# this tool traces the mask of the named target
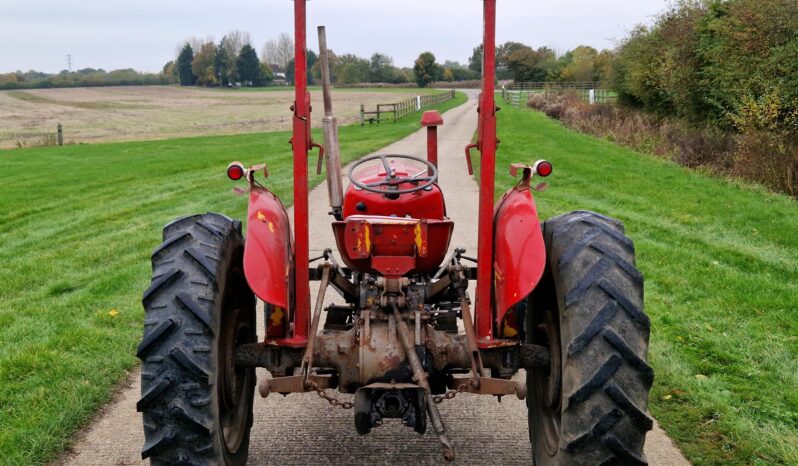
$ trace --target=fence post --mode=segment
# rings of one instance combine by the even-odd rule
[[[61,123],[58,123],[57,128],[57,143],[59,146],[63,146],[63,128]]]
[[[360,125],[363,126],[364,126],[365,122],[365,118],[364,111],[365,113],[365,108],[364,104],[361,104],[360,109]]]
[[[592,105],[596,103],[596,93],[595,89],[590,89],[589,92],[589,104]]]
[[[422,109],[421,100],[421,96],[416,96],[416,107],[417,111],[420,111]]]

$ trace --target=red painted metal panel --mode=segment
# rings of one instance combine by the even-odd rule
[[[427,160],[431,163],[436,167],[438,167],[438,145],[437,126],[427,126]],[[429,172],[431,173],[431,169]]]
[[[499,329],[503,328],[503,321],[508,311],[532,292],[542,276],[545,268],[546,258],[545,246],[535,204],[529,188],[520,185],[506,193],[497,207],[495,215],[494,274],[496,313],[495,325]]]
[[[345,264],[356,271],[380,274],[384,276],[398,276],[407,273],[430,272],[437,270],[447,253],[453,227],[452,220],[424,220],[389,217],[361,216],[350,216],[344,221],[332,223],[338,248]]]
[[[424,112],[421,122],[421,127],[427,127],[427,157],[428,161],[437,167],[438,165],[438,144],[437,127],[444,124],[443,119],[439,112],[435,110]]]
[[[436,126],[440,126],[444,124],[443,119],[439,111],[435,110],[425,111],[422,116],[421,125],[424,127]]]
[[[300,342],[307,339],[309,331],[310,297],[308,264],[309,260],[309,221],[308,198],[308,152],[310,148],[310,114],[309,95],[307,91],[306,36],[306,0],[295,0],[295,97],[293,123],[294,203],[295,265],[294,269],[295,279],[295,306],[293,310],[294,326],[293,340]]]
[[[479,242],[477,258],[479,264],[477,276],[475,324],[479,346],[491,346],[493,337],[492,269],[485,264],[493,264],[493,216],[495,181],[495,158],[497,146],[496,125],[495,88],[495,46],[496,0],[484,0],[483,71],[483,80],[479,106],[478,147],[481,154],[478,238]]]
[[[247,236],[244,255],[244,269],[247,280],[251,288],[259,298],[266,302],[283,309],[288,309],[290,301],[289,285],[291,268],[292,248],[290,225],[287,213],[279,199],[267,190],[253,186],[251,190],[248,211]]]
[[[343,212],[344,218],[355,215],[390,216],[443,220],[445,216],[445,206],[443,194],[437,184],[432,185],[429,190],[423,190],[401,195],[396,199],[391,199],[382,194],[373,193],[357,189],[350,184],[344,197]],[[382,171],[376,169],[362,173],[356,174],[358,180],[367,184],[383,180],[385,176],[384,168]],[[417,172],[397,164],[395,168],[397,175],[401,177],[413,175]],[[399,189],[407,189],[416,186],[410,182],[399,185]]]

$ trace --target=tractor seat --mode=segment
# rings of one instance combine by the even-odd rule
[[[398,278],[409,274],[435,272],[444,259],[447,252],[454,223],[448,219],[439,220],[381,216],[351,215],[344,220],[333,222],[333,228],[338,248],[345,263],[353,270],[363,273],[374,273],[390,278]]]

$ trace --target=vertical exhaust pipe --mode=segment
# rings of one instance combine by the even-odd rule
[[[331,214],[338,220],[342,220],[343,191],[339,141],[338,136],[337,120],[333,114],[328,51],[327,47],[325,26],[319,26],[318,30],[324,105],[324,116],[322,121],[325,151],[327,155],[326,162],[326,168],[329,203],[332,210]]]

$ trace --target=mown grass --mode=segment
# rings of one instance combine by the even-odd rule
[[[238,218],[245,218],[246,198],[234,197],[224,171],[232,159],[252,164],[266,160],[272,176],[264,183],[290,206],[292,178],[289,132],[276,133],[27,149],[0,152],[0,356],[0,464],[36,464],[53,458],[69,442],[70,434],[86,422],[136,363],[135,348],[141,336],[143,313],[139,299],[150,278],[149,253],[160,241],[161,227],[175,217],[214,210]],[[418,129],[420,115],[412,115],[394,124],[341,127],[342,156],[347,162],[375,150]],[[466,101],[460,92],[457,98],[438,107],[443,111]],[[323,177],[314,175],[311,182],[316,185]]]
[[[498,184],[503,190],[514,184],[507,171],[509,162],[530,162],[543,157],[553,162],[554,173],[547,181],[551,188],[535,197],[544,219],[573,210],[592,210],[621,219],[636,245],[638,265],[646,277],[646,308],[652,320],[650,359],[657,376],[651,393],[650,410],[691,461],[698,465],[798,464],[798,219],[798,202],[757,187],[710,177],[564,128],[561,124],[535,111],[505,107],[499,114],[499,135],[502,141],[497,161]]]

